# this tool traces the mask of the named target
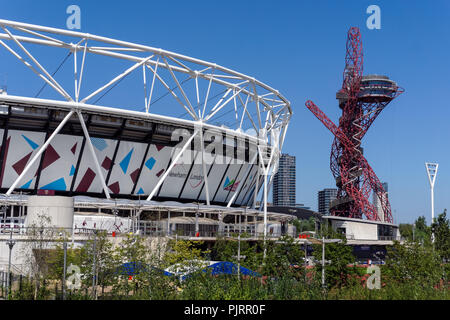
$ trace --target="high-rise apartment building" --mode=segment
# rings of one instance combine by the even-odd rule
[[[318,192],[318,212],[322,214],[323,215],[329,215],[330,213],[329,208],[330,210],[330,205],[331,201],[335,200],[337,195],[337,189],[335,188],[327,188]]]
[[[282,154],[279,160],[279,164],[278,171],[274,178],[273,185],[273,205],[276,206],[296,207],[296,157],[288,154]]]
[[[384,221],[385,219],[380,199],[374,191],[373,196],[373,204],[377,211],[378,216],[380,217],[381,221]],[[385,192],[381,195],[387,199],[388,197],[388,183],[386,182],[382,183],[382,184],[384,191]]]

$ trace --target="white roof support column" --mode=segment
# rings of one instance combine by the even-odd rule
[[[63,120],[57,127],[50,137],[47,140],[44,144],[27,164],[22,172],[19,176],[14,182],[6,193],[7,196],[9,196],[29,170],[35,162],[46,149],[51,142],[54,138],[64,126],[73,114],[74,112],[72,109],[66,116]]]
[[[146,200],[146,201],[150,201],[151,200],[158,189],[165,180],[168,175],[179,159],[190,144],[194,138],[199,132],[199,130],[196,130],[192,136],[188,139],[180,151],[177,155],[172,161],[169,167],[164,174],[159,180]]]
[[[205,188],[206,202],[209,207],[210,204],[210,200],[209,189],[207,172],[206,167],[204,151],[204,147],[203,128],[201,121],[199,130],[200,138],[201,149],[202,159],[202,168],[205,186]],[[195,160],[196,159],[192,160],[195,161]]]
[[[87,142],[96,167],[97,174],[98,174],[102,184],[106,197],[109,199],[111,198],[108,189],[107,185],[106,187],[105,179],[101,170],[97,156],[96,156],[94,148],[86,126],[81,112],[77,111],[78,116]]]
[[[252,167],[256,160],[258,155],[258,153],[255,153],[254,157],[253,155],[253,158],[249,164],[246,171],[244,175],[245,179],[244,181],[246,180],[250,172]],[[237,189],[230,200],[227,205],[228,208],[233,204],[243,185],[243,183],[240,183]]]

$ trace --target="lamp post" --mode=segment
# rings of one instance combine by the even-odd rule
[[[304,245],[305,257],[305,282],[306,284],[307,276],[307,248],[308,244],[311,244],[311,242],[309,242],[309,241],[305,239]]]
[[[12,229],[10,229],[10,238],[6,243],[9,247],[9,258],[8,267],[7,278],[6,295],[6,299],[9,300],[10,279],[11,260],[11,256],[12,250],[15,244],[15,242],[16,241],[12,240]]]
[[[325,243],[340,243],[343,241],[340,239],[328,239],[326,240],[323,235],[322,240],[322,288],[325,288]],[[330,263],[332,261],[327,261],[327,263]]]
[[[62,299],[65,300],[66,281],[66,274],[67,256],[67,243],[65,237],[64,238],[63,248],[64,250],[64,261],[63,278],[63,295]]]
[[[93,251],[93,274],[92,283],[92,287],[93,297],[95,301],[96,299],[96,240],[97,230],[94,230],[94,234]]]
[[[433,223],[434,219],[434,186],[438,169],[438,163],[425,163],[426,168],[431,190],[431,223]],[[434,233],[432,233],[432,241],[434,244]]]

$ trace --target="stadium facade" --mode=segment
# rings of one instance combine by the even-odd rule
[[[211,219],[219,226],[206,230],[233,230],[238,221],[253,224],[254,235],[266,235],[271,221],[284,224],[293,216],[267,212],[267,195],[278,168],[278,162],[292,112],[289,101],[276,90],[254,78],[213,63],[156,48],[89,34],[4,20],[0,20],[0,44],[7,64],[10,58],[33,72],[24,81],[43,80],[48,97],[12,94],[14,87],[0,93],[0,181],[2,212],[12,220],[17,212],[23,217],[29,197],[44,194],[74,198],[75,211],[79,214],[93,213],[132,217],[133,221],[128,230],[140,230],[143,220],[166,219],[159,228],[166,236],[176,230],[169,220],[189,221],[189,217]],[[117,95],[109,101],[123,101],[124,96],[133,99],[140,92],[143,104],[138,108],[120,103],[116,106],[100,106],[95,103],[111,92]],[[52,57],[64,52],[67,56],[53,74],[32,52],[38,48],[39,56]],[[125,78],[135,81],[118,94],[116,86]],[[89,79],[107,75],[100,85]],[[112,60],[119,61],[120,68],[113,72]],[[255,210],[258,195],[264,205]],[[71,68],[61,68],[67,60]],[[196,226],[194,235],[199,235],[200,228]],[[63,75],[56,72],[60,69],[67,72]]]

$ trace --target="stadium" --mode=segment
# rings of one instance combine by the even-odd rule
[[[24,94],[14,95],[15,89],[3,87],[0,96],[0,186],[3,223],[19,228],[29,225],[32,217],[44,211],[54,218],[57,227],[73,228],[75,233],[93,229],[104,229],[110,232],[140,232],[148,235],[211,238],[243,228],[253,236],[275,237],[294,232],[287,222],[294,216],[267,211],[267,198],[292,114],[290,102],[273,88],[254,78],[213,63],[157,48],[89,34],[4,20],[0,20],[0,45],[1,57],[5,63],[15,63],[25,85]],[[101,99],[109,101],[108,106],[97,104]],[[35,96],[30,88],[41,88]],[[59,66],[56,56],[65,58]],[[259,199],[263,205],[258,208],[254,207]],[[69,210],[52,210],[63,207]]]

